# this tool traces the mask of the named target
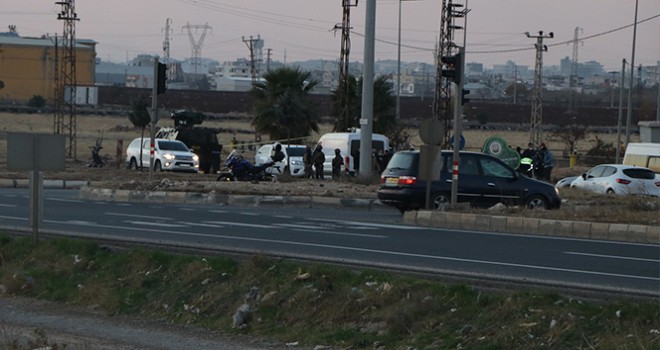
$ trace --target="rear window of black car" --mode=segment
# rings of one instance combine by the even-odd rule
[[[418,160],[419,154],[413,153],[395,153],[389,162],[387,168],[395,170],[404,170],[408,169],[412,171],[410,172],[416,173],[418,168]]]
[[[656,175],[654,172],[648,169],[628,168],[630,169],[624,169],[623,172],[626,175],[632,178],[641,179],[651,179],[649,180],[655,179]]]

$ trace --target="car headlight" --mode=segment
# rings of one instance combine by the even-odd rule
[[[174,160],[176,158],[175,155],[167,153],[163,155],[163,159],[164,158],[168,160]]]
[[[192,159],[195,161],[199,161],[199,159],[198,155],[193,155]]]
[[[289,163],[291,163],[291,165],[297,165],[295,166],[302,165],[303,165],[303,162],[298,160],[293,160]]]

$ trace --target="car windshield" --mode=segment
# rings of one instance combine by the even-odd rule
[[[304,156],[305,148],[303,147],[287,147],[286,149],[289,156],[295,157],[299,157]]]
[[[189,150],[186,146],[186,145],[181,142],[173,141],[158,141],[159,148],[160,150],[179,151],[189,151]]]
[[[628,176],[632,178],[639,179],[647,179],[651,180],[655,179],[655,175],[656,176],[654,172],[648,169],[636,168],[629,168],[623,170],[623,173]]]

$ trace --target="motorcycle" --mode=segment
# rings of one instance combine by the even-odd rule
[[[274,165],[274,162],[270,162],[255,166],[247,160],[240,156],[229,156],[225,162],[225,165],[230,171],[222,173],[218,176],[217,181],[249,181],[253,182],[266,181],[272,181],[273,176],[265,170]]]

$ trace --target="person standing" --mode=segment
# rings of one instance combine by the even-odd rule
[[[309,179],[314,177],[313,168],[313,161],[312,150],[311,148],[308,144],[305,149],[305,152],[303,156],[304,172],[304,178]]]
[[[323,167],[325,160],[325,156],[322,150],[322,146],[319,142],[316,147],[312,155],[315,171],[315,178],[318,179],[324,179],[324,173],[323,175],[324,170]]]
[[[332,178],[336,180],[340,178],[341,174],[341,170],[342,166],[344,163],[343,159],[341,155],[341,151],[338,147],[333,151],[335,152],[335,156],[332,161]]]
[[[541,146],[542,162],[543,166],[542,171],[542,179],[549,182],[551,181],[551,174],[554,164],[554,159],[553,155],[551,151],[547,149],[546,145],[542,142]]]

